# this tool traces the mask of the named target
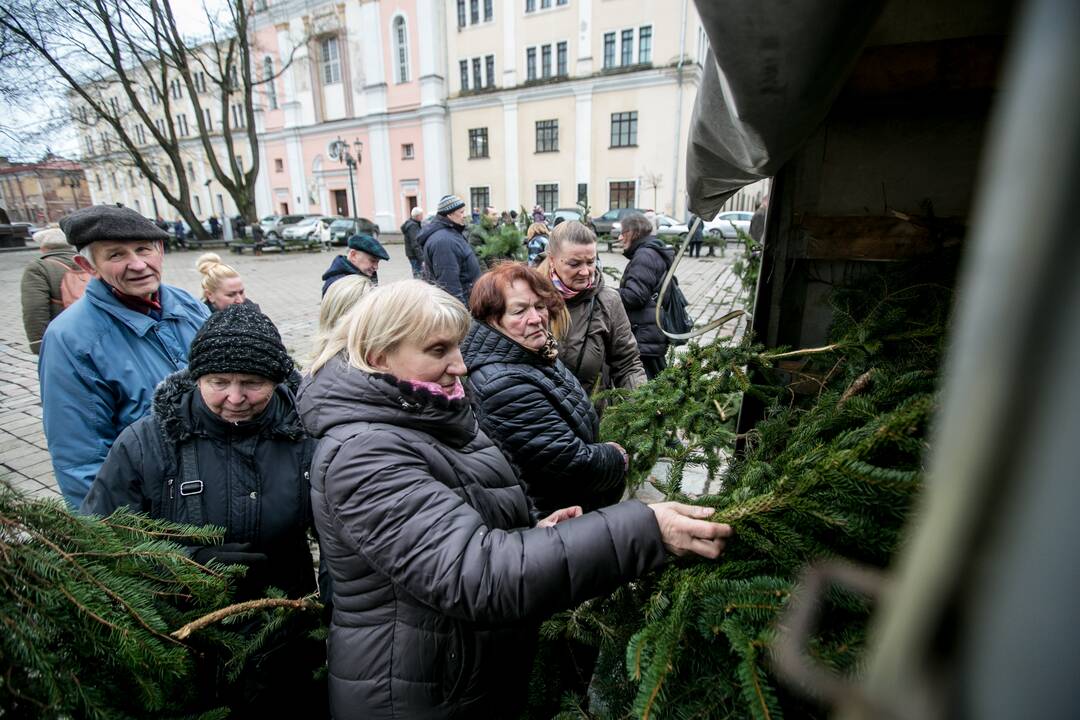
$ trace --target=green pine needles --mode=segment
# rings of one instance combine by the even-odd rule
[[[797,351],[766,351],[752,344],[692,346],[652,383],[628,395],[616,394],[602,421],[602,439],[619,442],[632,453],[631,480],[641,484],[659,457],[672,457],[669,480],[653,483],[666,497],[717,508],[716,521],[730,523],[736,532],[720,562],[683,558],[651,577],[550,620],[543,629],[545,642],[573,642],[599,645],[599,657],[588,693],[564,696],[562,718],[740,718],[825,717],[823,710],[787,691],[773,673],[770,656],[776,619],[786,604],[799,570],[814,559],[841,557],[880,568],[888,565],[920,485],[927,430],[936,405],[935,385],[951,297],[950,290],[940,285],[896,286],[881,278],[833,294],[833,342],[826,347]],[[857,673],[870,608],[860,596],[833,590],[822,626],[809,647],[817,662],[839,673]],[[749,432],[737,439],[735,421],[744,392],[766,401],[767,415]],[[716,489],[710,495],[690,500],[682,491],[683,472],[691,465],[703,466]],[[735,440],[742,440],[742,451],[729,461]],[[548,698],[562,694],[547,687]]]
[[[219,528],[181,526],[121,510],[104,519],[73,515],[58,501],[30,500],[0,482],[0,682],[0,704],[6,717],[69,717],[114,718],[193,715],[225,717],[224,708],[204,707],[206,698],[240,676],[245,661],[265,639],[265,633],[238,633],[229,626],[242,621],[270,630],[282,624],[289,611],[284,607],[268,611],[258,608],[230,616],[224,623],[206,622],[205,615],[229,606],[234,580],[244,568],[217,564],[206,567],[191,560],[176,543],[215,544],[223,539]],[[183,641],[173,631],[201,618],[197,631]]]

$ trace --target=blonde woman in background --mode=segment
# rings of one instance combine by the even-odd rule
[[[365,294],[375,287],[371,279],[363,275],[350,275],[339,280],[330,286],[320,305],[319,325],[317,334],[314,340],[310,359],[313,361],[321,355],[326,347],[337,323]]]
[[[255,304],[246,298],[244,285],[240,274],[233,268],[223,263],[218,255],[214,253],[204,253],[196,260],[196,268],[202,276],[201,285],[203,293],[202,298],[211,313],[223,310],[234,304]]]

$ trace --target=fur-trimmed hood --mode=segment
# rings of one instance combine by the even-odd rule
[[[191,398],[197,390],[197,384],[186,369],[167,376],[155,389],[152,408],[166,438],[171,442],[179,442],[191,437],[193,430],[191,423]],[[302,377],[294,370],[288,379],[274,388],[277,401],[268,406],[266,412],[275,413],[261,432],[269,436],[283,437],[295,441],[302,439],[306,434],[297,412],[295,396]]]

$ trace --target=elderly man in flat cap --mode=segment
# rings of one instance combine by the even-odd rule
[[[83,297],[49,324],[41,345],[39,372],[44,426],[56,479],[66,503],[78,509],[112,445],[122,430],[149,411],[155,386],[165,377],[187,366],[190,342],[209,315],[208,308],[185,291],[161,283],[164,244],[168,235],[132,209],[109,206],[95,206],[75,212],[61,221],[61,228],[79,253],[74,261],[92,275]]]
[[[361,233],[353,235],[347,241],[348,251],[346,255],[339,255],[334,258],[331,265],[321,278],[324,282],[322,289],[323,297],[331,285],[338,280],[349,275],[362,275],[370,278],[373,284],[378,285],[377,273],[379,266],[380,260],[389,260],[389,256],[386,250],[376,239],[369,235]]]

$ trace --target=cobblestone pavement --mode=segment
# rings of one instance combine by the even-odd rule
[[[58,497],[41,422],[41,410],[37,374],[37,358],[29,350],[22,324],[19,286],[23,267],[36,256],[32,251],[0,253],[0,478],[32,496]],[[321,284],[319,278],[332,259],[331,253],[294,253],[283,256],[269,253],[256,257],[216,251],[243,275],[248,296],[276,323],[291,354],[303,363],[316,327]],[[736,253],[729,249],[726,257],[684,259],[677,273],[694,317],[706,322],[738,305],[740,284],[730,269]],[[165,260],[165,282],[198,294],[200,277],[194,266],[198,251],[170,253]],[[384,283],[408,277],[410,268],[400,244],[387,247],[392,260],[382,263],[379,279]],[[601,263],[622,269],[627,262],[620,254],[601,252]],[[726,335],[742,333],[742,319],[716,331]]]

